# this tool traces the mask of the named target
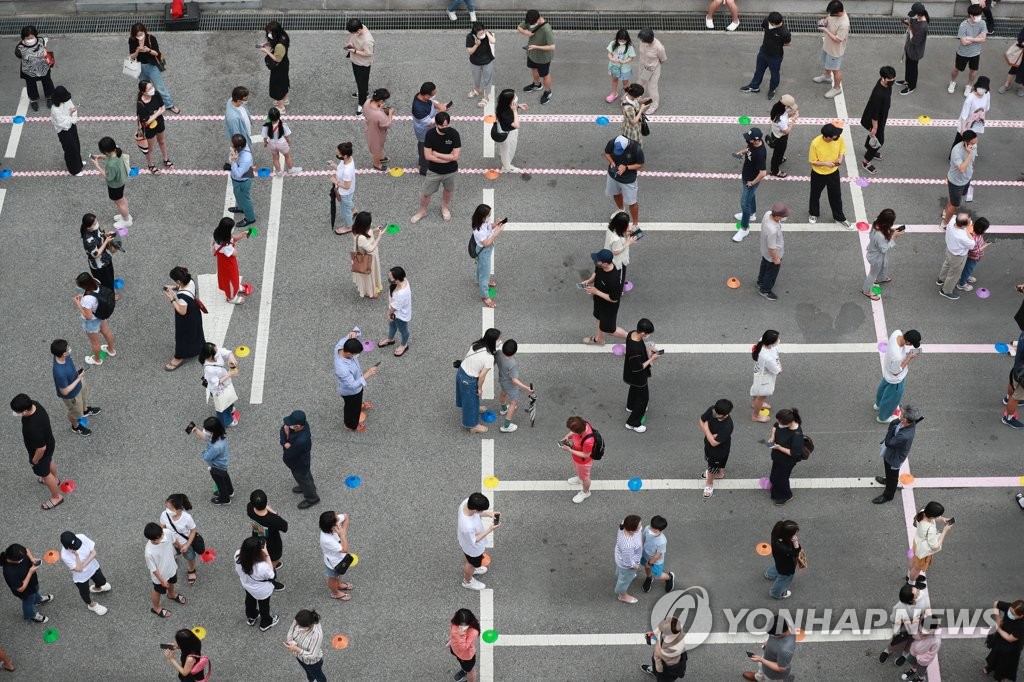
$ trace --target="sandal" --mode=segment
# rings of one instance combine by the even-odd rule
[[[362,402],[361,405],[361,410],[370,410],[374,408],[374,404],[371,402]]]
[[[409,344],[406,344],[404,348],[400,351],[396,349],[394,353],[392,354],[396,357],[401,357],[407,352],[409,348]]]
[[[187,571],[187,584],[192,587],[196,583],[197,579],[196,571]]]
[[[441,213],[443,220],[447,221],[451,221],[452,216],[450,212],[447,208],[442,208]]]
[[[707,499],[712,497],[714,493],[714,489],[713,488],[705,487],[703,491],[703,499]]]
[[[148,168],[150,174],[156,176],[161,174],[161,171],[154,165],[149,165]]]
[[[887,277],[886,279],[874,281],[874,284],[883,284],[888,283],[893,281],[891,277]]]
[[[186,604],[186,599],[183,595],[179,593],[172,598],[172,600],[178,603],[183,605]]]
[[[874,301],[878,301],[880,300],[880,296],[871,292],[866,292],[862,291],[861,293],[865,296]]]
[[[353,228],[341,228],[340,230],[335,228],[334,233],[337,235],[342,235],[346,234],[351,233],[352,229]]]
[[[379,342],[378,342],[377,346],[382,348],[388,346],[393,345],[397,342],[393,339],[386,339]]]
[[[496,304],[490,297],[482,299],[483,303],[489,308],[496,308]]]
[[[174,169],[174,162],[169,159],[165,159],[163,162],[165,167],[172,170]]]
[[[342,601],[347,601],[351,600],[351,595],[347,593],[343,593],[337,596],[332,594],[330,598]]]
[[[165,370],[170,372],[175,370],[179,368],[183,363],[183,359],[176,364],[172,362],[170,362],[165,365]]]
[[[596,340],[596,336],[591,336],[593,337],[588,337],[583,339],[582,343],[589,345],[605,345],[602,343],[604,342],[600,343]]]
[[[177,115],[182,113],[180,108],[176,106],[169,107],[169,111]]]
[[[339,584],[339,589],[344,590],[352,590],[354,586],[350,583],[346,583],[342,582],[340,583]]]
[[[49,510],[53,509],[63,503],[64,499],[62,496],[56,503],[49,499],[41,505],[41,509],[45,510]]]
[[[170,611],[161,608],[159,611],[151,608],[150,610],[152,614],[162,618],[166,618],[170,617],[171,613]]]
[[[363,424],[359,424],[355,429],[351,429],[347,427],[346,428],[347,431],[353,432],[357,432],[361,433],[366,431],[367,427]]]
[[[779,179],[788,177],[789,174],[785,171],[780,170],[779,172],[770,174],[774,177],[781,178]]]
[[[480,100],[477,105],[480,108],[484,108],[488,105],[488,101],[485,97],[485,99]]]

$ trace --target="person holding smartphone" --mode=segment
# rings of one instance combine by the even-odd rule
[[[175,633],[175,644],[161,644],[165,657],[175,669],[182,680],[194,680],[198,682],[205,682],[210,679],[211,667],[209,660],[201,651],[202,647],[202,642],[190,629],[182,628]],[[180,651],[180,661],[175,661],[174,651]]]
[[[640,240],[639,230],[635,233],[630,231],[630,218],[628,214],[622,211],[618,211],[611,218],[608,225],[608,230],[605,234],[605,242],[603,248],[611,251],[613,255],[613,265],[620,271],[620,281],[624,285],[626,281],[626,270],[630,263],[630,247]]]
[[[646,639],[653,647],[651,664],[641,665],[641,670],[656,677],[659,682],[670,682],[685,677],[688,655],[685,648],[683,624],[675,617],[667,617],[659,623],[657,630],[645,632]]]
[[[344,401],[343,422],[346,430],[356,432],[364,432],[368,429],[360,420],[360,414],[373,408],[373,404],[362,400],[364,390],[368,380],[377,374],[379,368],[375,365],[364,372],[359,365],[358,356],[363,350],[363,343],[356,338],[358,332],[352,331],[335,345],[334,372],[337,379],[337,391]]]
[[[89,390],[84,380],[85,367],[76,370],[68,342],[63,339],[56,339],[51,344],[50,349],[53,356],[52,373],[58,397],[63,401],[67,410],[67,418],[74,433],[81,436],[89,436],[93,432],[81,423],[88,416],[100,414],[100,407],[88,406]]]
[[[638,190],[637,178],[638,172],[644,167],[645,161],[643,149],[639,143],[624,136],[620,135],[606,143],[604,150],[604,157],[607,163],[606,195],[612,198],[618,212],[627,210],[631,216],[634,230],[639,226],[639,208],[637,196]]]
[[[896,216],[895,211],[889,207],[879,213],[872,225],[865,257],[869,265],[869,270],[863,282],[862,291],[863,295],[874,301],[880,300],[880,295],[873,292],[873,286],[886,284],[892,281],[889,271],[888,254],[896,244],[896,239],[905,234],[905,226],[894,227]]]
[[[352,95],[357,98],[356,114],[360,116],[363,112],[363,106],[368,96],[370,72],[374,56],[374,37],[358,18],[350,18],[347,23],[346,28],[350,36],[344,47],[347,56],[350,60],[357,89]]]
[[[228,471],[229,457],[228,445],[226,439],[226,429],[220,418],[216,416],[206,417],[203,423],[203,428],[195,428],[195,424],[191,424],[185,429],[187,433],[206,443],[202,456],[209,469],[210,475],[215,485],[215,494],[211,501],[215,505],[229,505],[234,492],[233,485]]]
[[[507,222],[507,218],[501,220],[495,226],[492,216],[492,208],[486,204],[479,204],[475,210],[471,220],[473,237],[475,241],[477,250],[476,265],[476,274],[480,297],[485,306],[495,308],[496,304],[490,296],[489,289],[497,285],[492,275],[493,251],[496,240],[501,234]]]
[[[908,561],[908,569],[907,582],[916,584],[918,577],[930,568],[935,554],[942,550],[944,541],[955,520],[951,517],[943,517],[945,510],[943,505],[935,501],[931,501],[918,511],[914,518],[915,535],[912,546],[913,552]],[[943,529],[939,532],[936,525],[939,520],[944,523]]]
[[[792,677],[792,660],[795,653],[796,637],[793,627],[785,616],[778,614],[769,623],[768,638],[762,647],[764,652],[760,655],[756,655],[751,652],[746,652],[748,659],[759,666],[756,672],[746,671],[741,675],[745,680],[760,682],[769,679],[786,680]]]
[[[648,381],[651,376],[651,366],[661,356],[648,346],[647,338],[654,333],[654,325],[648,318],[642,318],[637,322],[637,327],[626,336],[624,359],[623,380],[629,387],[625,409],[631,413],[624,427],[638,433],[643,433],[648,429],[643,422],[649,401]]]
[[[262,538],[251,536],[243,540],[241,547],[234,555],[235,570],[245,593],[245,612],[248,625],[253,627],[258,621],[260,631],[265,632],[276,625],[280,620],[278,614],[271,614],[270,599],[275,590],[283,590],[285,585],[275,582],[276,575],[272,560]]]
[[[39,613],[36,609],[37,605],[51,602],[54,598],[52,594],[41,595],[39,589],[39,580],[37,574],[41,562],[27,548],[19,544],[15,543],[8,546],[0,554],[0,563],[5,581],[14,596],[21,600],[23,617],[27,621],[42,623],[48,622],[48,617]]]
[[[487,573],[488,569],[483,563],[484,552],[487,545],[486,539],[500,524],[500,513],[489,510],[491,501],[481,492],[475,492],[460,503],[458,513],[457,537],[464,556],[462,587],[476,591],[484,590],[485,584],[475,577]],[[482,519],[484,517],[493,519],[492,525],[485,529]]]
[[[326,511],[321,514],[318,520],[319,533],[319,543],[323,556],[325,567],[324,573],[331,598],[343,601],[349,601],[352,596],[345,590],[353,590],[353,584],[340,581],[343,573],[336,570],[349,553],[349,545],[347,539],[350,518],[346,514],[333,511]]]

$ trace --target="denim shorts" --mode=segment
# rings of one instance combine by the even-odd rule
[[[838,57],[833,56],[822,50],[820,60],[823,67],[826,70],[832,71],[841,69],[843,58],[842,56]]]
[[[342,574],[338,573],[325,565],[324,572],[325,577],[331,579],[331,578],[336,579],[340,579],[343,577]]]
[[[102,321],[99,318],[95,317],[91,319],[82,318],[82,327],[87,334],[95,334],[99,333]]]
[[[179,553],[188,561],[195,561],[197,557],[197,553],[196,553],[195,549],[190,546],[186,551]]]

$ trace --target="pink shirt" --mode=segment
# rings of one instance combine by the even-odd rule
[[[476,654],[476,641],[480,634],[475,628],[469,627],[463,634],[458,626],[453,623],[450,627],[450,647],[458,659],[465,661],[471,660]]]

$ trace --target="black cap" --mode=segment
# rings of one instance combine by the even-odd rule
[[[76,551],[82,546],[82,541],[73,533],[69,531],[65,531],[61,533],[60,540],[61,544],[64,548]]]
[[[916,2],[912,4],[907,16],[911,18],[921,15],[926,13],[926,9],[923,3],[919,2]]]

